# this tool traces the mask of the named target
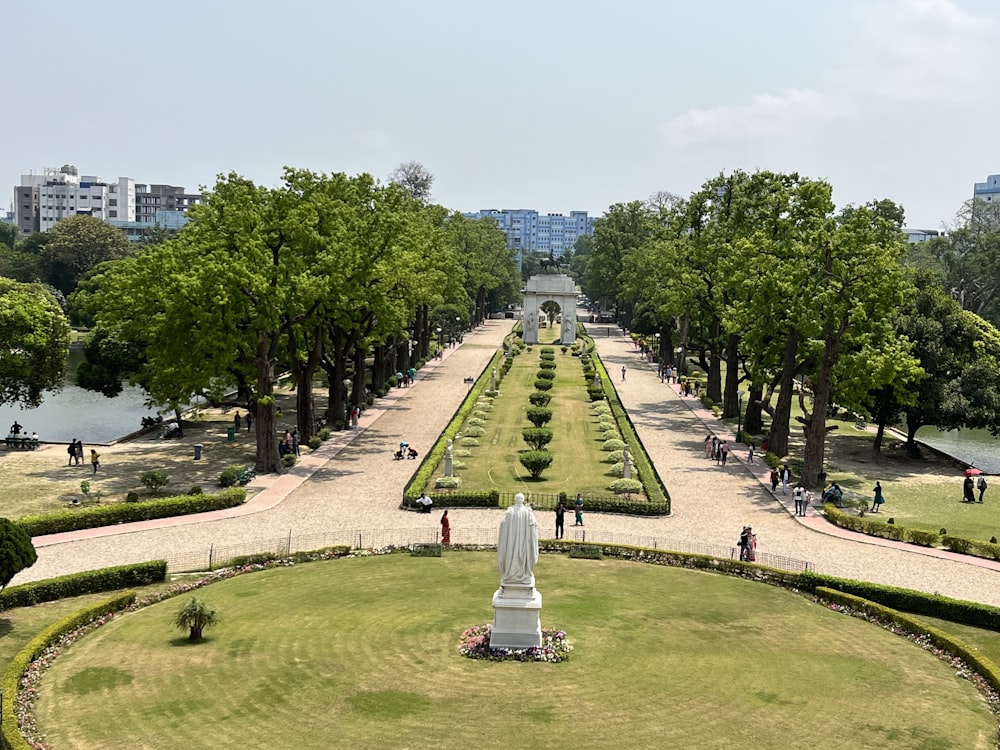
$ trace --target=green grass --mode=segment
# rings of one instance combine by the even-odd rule
[[[461,630],[492,619],[490,600],[497,583],[494,553],[463,553],[417,559],[399,555],[311,564],[239,577],[204,588],[199,594],[222,613],[222,624],[206,632],[206,643],[192,646],[168,622],[183,599],[170,600],[124,617],[82,639],[57,660],[42,682],[38,724],[53,747],[233,748],[258,747],[534,747],[541,748],[620,747],[943,748],[990,748],[995,746],[996,722],[978,693],[950,667],[907,641],[861,621],[840,615],[782,589],[696,571],[545,555],[536,568],[544,626],[564,628],[576,650],[563,665],[477,662],[457,655]]]
[[[471,448],[472,456],[459,458],[466,466],[456,472],[462,479],[464,489],[486,490],[495,489],[504,492],[559,493],[611,496],[608,486],[616,477],[607,474],[612,465],[605,462],[608,454],[600,449],[604,441],[588,395],[580,360],[569,352],[563,354],[558,344],[543,343],[515,357],[511,369],[499,386],[500,394],[493,402],[493,410],[489,412],[479,446]],[[550,405],[554,418],[545,426],[553,430],[553,439],[546,448],[554,454],[552,465],[535,481],[518,461],[518,454],[528,448],[521,435],[522,428],[532,427],[526,416],[538,369],[540,349],[544,346],[555,348],[556,375]],[[558,328],[540,330],[542,336],[558,333]],[[433,490],[433,481],[426,489]]]

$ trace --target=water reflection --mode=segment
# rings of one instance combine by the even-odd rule
[[[1000,442],[985,430],[964,430],[943,432],[933,427],[923,427],[916,432],[917,440],[975,466],[989,473],[1000,473]]]

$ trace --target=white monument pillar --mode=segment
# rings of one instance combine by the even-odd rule
[[[495,617],[489,647],[518,649],[542,646],[540,615],[542,604],[542,596],[534,587],[535,582],[533,570],[538,558],[538,528],[533,512],[524,502],[524,494],[518,493],[515,497],[515,504],[507,510],[501,523],[498,538],[498,566],[501,576],[500,587],[492,597]]]

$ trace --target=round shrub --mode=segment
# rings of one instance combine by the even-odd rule
[[[611,409],[610,405],[606,402],[595,403],[591,408],[597,414],[611,414]]]
[[[550,451],[544,450],[532,450],[523,452],[519,456],[519,461],[528,471],[532,478],[536,479],[540,477],[541,473],[551,465],[553,459],[553,455]]]
[[[288,469],[296,464],[297,458],[294,453],[287,453],[281,457],[282,464]]]
[[[435,479],[435,488],[440,489],[457,489],[461,487],[461,478],[453,476],[452,477],[442,476]]]
[[[140,478],[141,484],[146,487],[154,494],[169,483],[169,478],[164,472],[155,470],[143,473]]]
[[[616,425],[616,421],[614,417],[610,414],[599,414],[597,422],[602,425],[607,424]]]
[[[624,494],[628,495],[638,493],[642,491],[642,483],[636,479],[617,479],[610,484],[608,488],[616,494]]]
[[[472,426],[466,428],[463,432],[464,436],[475,438],[480,437],[485,433],[485,428],[478,426]]]
[[[492,390],[488,389],[483,393],[488,397],[493,398],[499,394],[499,390]]]
[[[551,400],[551,394],[541,391],[535,391],[529,395],[529,401],[533,406],[544,407],[548,405]]]
[[[620,478],[624,476],[624,462],[618,462],[611,466],[607,473],[608,475],[618,477]],[[632,467],[632,479],[639,480],[639,474],[634,465]]]
[[[203,488],[199,485],[194,485],[188,490],[187,495],[194,496],[203,494]]]
[[[534,450],[542,450],[553,438],[553,430],[546,428],[537,428],[526,428],[522,429],[522,437],[527,444]]]
[[[331,429],[323,427],[319,432],[318,435],[322,441],[326,441],[331,434]]]
[[[453,456],[458,457],[462,457],[467,458],[472,456],[473,454],[471,450],[463,448],[453,451]]]
[[[308,444],[309,448],[313,450],[317,449],[321,446],[323,441],[318,435],[314,435],[309,439]]]
[[[543,361],[539,363],[539,368],[542,370],[554,370],[558,367],[555,362]]]
[[[588,396],[591,401],[600,401],[605,399],[605,395],[601,387],[589,387],[588,390]]]
[[[536,427],[542,427],[552,419],[552,410],[544,407],[531,407],[526,410],[526,418]]]
[[[488,416],[488,411],[480,406],[477,406],[475,410],[471,414],[472,418],[482,420],[485,422],[485,420]],[[492,405],[488,408],[492,411]]]
[[[617,450],[615,451],[611,451],[606,457],[603,461],[610,463],[615,463],[622,462],[624,458],[624,450]]]
[[[466,468],[466,463],[462,461],[458,460],[453,460],[453,470],[461,470]]]
[[[536,378],[544,380],[555,380],[556,376],[555,372],[550,370],[539,370],[536,374]]]
[[[552,347],[547,346],[540,349],[540,355],[554,355],[555,351],[556,350]]]
[[[553,381],[539,379],[534,382],[534,386],[536,390],[542,391],[546,391],[551,390],[553,386]]]
[[[481,418],[475,417],[470,417],[466,423],[469,427],[483,427],[486,421]],[[466,429],[466,435],[468,432]]]
[[[230,487],[235,486],[238,482],[242,467],[237,465],[229,465],[222,470],[219,479],[219,485],[223,487]]]
[[[602,446],[602,450],[608,452],[619,450],[624,450],[625,444],[621,439],[609,439],[604,442]]]
[[[621,439],[621,436],[617,429],[612,428],[602,431],[602,439],[605,441],[615,439]]]
[[[477,447],[480,445],[480,441],[474,437],[464,437],[459,439],[458,444],[464,447]]]
[[[134,491],[131,491],[126,494],[125,502],[132,503],[137,503],[140,499],[138,493]]]

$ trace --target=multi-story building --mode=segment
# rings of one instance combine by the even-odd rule
[[[974,198],[984,200],[988,202],[1000,202],[1000,173],[993,175],[989,175],[986,181],[981,183],[974,183]]]
[[[168,228],[183,226],[185,213],[188,208],[201,200],[201,195],[187,194],[182,186],[136,184],[133,178],[120,177],[117,182],[110,183],[93,176],[81,176],[75,166],[67,164],[59,168],[46,168],[41,175],[22,175],[20,185],[15,188],[15,204],[16,224],[24,235],[48,231],[61,219],[78,215],[90,215],[127,230],[131,238],[143,234],[132,230],[136,224],[140,228],[158,225]]]
[[[485,209],[477,212],[464,213],[464,217],[472,219],[491,218],[507,236],[509,249],[517,250],[520,259],[525,253],[538,252],[558,257],[564,254],[567,249],[572,249],[579,237],[593,234],[592,220],[585,211],[572,211],[568,216],[558,213],[540,214],[534,210],[526,209],[508,210]]]

